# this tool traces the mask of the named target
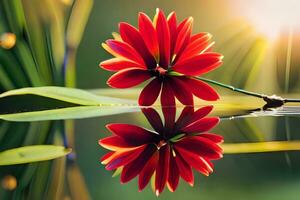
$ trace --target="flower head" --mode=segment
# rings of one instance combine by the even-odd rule
[[[120,88],[127,88],[135,86],[149,79],[151,79],[142,91],[139,98],[139,104],[146,106],[152,105],[156,100],[161,92],[161,104],[168,103],[175,104],[175,96],[183,105],[193,105],[193,95],[205,100],[217,100],[219,97],[215,90],[205,83],[195,78],[212,70],[218,67],[222,64],[222,54],[211,52],[211,48],[214,43],[210,41],[211,35],[207,33],[192,34],[192,28],[193,18],[190,17],[177,24],[176,14],[172,11],[166,19],[164,12],[158,9],[153,21],[144,13],[139,13],[138,24],[138,29],[127,23],[122,22],[119,26],[120,35],[114,34],[115,38],[106,41],[103,45],[104,49],[116,57],[100,63],[101,67],[107,70],[117,72],[106,81],[111,87]]]
[[[185,107],[175,123],[175,110],[163,110],[165,120],[164,125],[159,115],[153,108],[144,108],[143,112],[154,130],[148,130],[138,126],[127,124],[110,124],[106,126],[110,130],[114,135],[100,140],[99,144],[105,148],[112,151],[103,156],[101,162],[106,165],[106,170],[114,170],[118,168],[122,168],[121,177],[121,182],[125,183],[138,176],[138,183],[140,192],[145,188],[153,175],[155,182],[155,193],[159,196],[166,184],[171,192],[175,191],[178,185],[180,177],[192,186],[194,183],[194,178],[192,168],[201,173],[207,176],[213,172],[213,165],[211,161],[222,158],[222,148],[218,145],[223,142],[222,136],[207,132],[214,127],[219,122],[219,118],[215,117],[205,117],[212,109],[211,105],[194,111],[193,107]]]

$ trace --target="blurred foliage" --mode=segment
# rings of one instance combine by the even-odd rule
[[[10,90],[25,87],[50,86],[75,86],[75,62],[76,54],[93,1],[91,0],[45,0],[41,1],[37,0],[0,0],[0,93]],[[0,178],[6,177],[9,175],[16,178],[17,185],[15,189],[11,190],[0,189],[0,199],[60,199],[66,196],[71,196],[75,194],[68,193],[66,181],[69,178],[65,175],[65,171],[69,168],[68,165],[73,166],[74,162],[70,164],[66,158],[61,158],[52,162],[46,161],[38,163],[19,165],[8,167],[1,167]],[[51,144],[69,146],[65,141],[67,139],[64,132],[69,130],[65,130],[64,126],[64,122],[45,122],[15,123],[0,121],[0,145],[1,151],[22,146],[45,144]],[[20,100],[26,104],[38,106],[32,98],[27,98]],[[47,106],[57,106],[55,102],[50,102],[40,101]],[[84,180],[80,180],[78,186],[85,188]],[[86,194],[84,199],[88,199],[90,195]],[[67,134],[71,137],[73,133],[71,132]],[[13,100],[9,100],[8,103],[13,103]],[[6,108],[11,107],[6,104]]]

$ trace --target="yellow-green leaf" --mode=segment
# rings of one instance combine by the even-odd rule
[[[32,146],[28,146],[11,149],[1,152],[0,153],[0,166],[5,165],[23,164],[28,163],[43,161],[51,160],[60,157],[64,156],[70,153],[72,149],[66,149],[66,148],[62,146],[48,145],[34,145]]]
[[[260,153],[267,152],[286,151],[299,151],[300,149],[300,141],[274,141],[270,142],[263,142],[243,143],[226,143],[222,145],[225,154],[232,154],[251,153]]]
[[[70,119],[74,119],[92,117],[116,114],[127,112],[133,112],[137,111],[139,107],[136,104],[134,100],[123,99],[92,94],[92,93],[83,90],[71,88],[50,86],[44,87],[25,88],[13,90],[0,94],[0,119],[12,121],[34,121],[49,120]]]

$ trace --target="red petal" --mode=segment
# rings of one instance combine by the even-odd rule
[[[159,48],[158,41],[155,28],[154,27],[151,20],[146,14],[141,12],[140,14],[139,12],[139,30],[144,41],[147,47],[153,56],[156,58],[159,56]]]
[[[170,107],[175,106],[175,100],[174,95],[171,84],[169,82],[170,80],[169,79],[165,79],[165,82],[164,80],[162,89],[161,98],[161,106],[166,107]]]
[[[191,166],[183,159],[179,153],[180,152],[176,152],[176,155],[175,159],[177,166],[179,170],[180,175],[182,178],[184,180],[192,186],[194,185],[194,178]]]
[[[105,126],[112,132],[121,138],[129,144],[136,146],[137,146],[152,142],[154,140],[153,139],[158,135],[138,126],[127,124],[109,124]]]
[[[197,54],[203,53],[210,45],[209,46],[209,41],[211,37],[212,36],[208,33],[199,33],[199,34],[192,36],[189,43],[186,48],[182,53],[180,57],[181,58],[178,58],[177,62],[181,62],[194,56]]]
[[[118,150],[114,152],[110,152],[110,154],[107,154],[101,158],[101,164],[105,165],[107,164],[113,159],[123,153],[128,152],[126,151],[131,151],[132,149],[131,150],[127,150],[121,151]]]
[[[182,129],[182,127],[185,127],[190,124],[206,116],[210,113],[213,108],[213,106],[206,106],[199,109],[194,112],[194,108],[192,107],[185,107],[182,112],[176,123],[178,129]]]
[[[139,105],[144,106],[149,106],[153,104],[156,100],[159,95],[161,88],[161,82],[158,78],[154,78],[142,91],[139,97]]]
[[[175,99],[174,94],[172,88],[170,84],[166,79],[163,83],[163,86],[161,96],[161,104],[164,117],[165,121],[165,126],[167,130],[171,130],[174,126],[175,122],[176,111],[175,104]]]
[[[170,191],[173,192],[175,191],[178,185],[179,181],[179,174],[180,176],[179,170],[176,163],[175,158],[172,156],[170,157],[169,172],[167,184]]]
[[[163,130],[163,124],[159,114],[158,115],[157,111],[152,108],[143,108],[142,111],[147,119],[148,121],[157,133],[161,133]]]
[[[209,131],[211,129],[216,126],[219,122],[220,121],[219,118],[215,117],[210,117],[206,118],[203,118],[196,121],[191,124],[190,124],[181,130],[187,133],[200,133]]]
[[[139,191],[141,191],[146,187],[154,172],[156,168],[158,163],[159,155],[158,151],[156,152],[155,152],[146,164],[144,168],[142,170],[139,175],[138,186],[139,184]]]
[[[170,154],[170,150],[169,145],[164,145],[166,146],[161,147],[159,151],[159,159],[158,164],[156,169],[155,182],[155,192],[157,196],[162,192],[164,188],[167,181],[169,170],[168,165],[169,167]]]
[[[176,14],[175,12],[171,12],[167,18],[169,28],[170,36],[171,54],[170,52],[171,57],[173,55],[176,42],[177,34],[177,23]]]
[[[214,101],[219,99],[219,96],[217,92],[210,86],[202,81],[191,78],[186,78],[185,80],[186,84],[192,85],[194,87],[191,87],[192,93],[199,98],[203,99],[204,100],[210,101]]]
[[[211,167],[204,159],[197,155],[189,152],[184,149],[175,147],[180,154],[185,160],[186,162],[198,171],[203,174],[207,176],[214,170]]]
[[[176,130],[181,130],[182,127],[186,126],[186,124],[190,121],[191,117],[194,112],[194,107],[190,106],[186,106],[181,112],[181,113],[176,122]]]
[[[111,160],[110,160],[106,166],[106,169],[109,170],[114,170],[129,163],[138,157],[144,150],[146,146],[147,145],[143,145],[136,149],[129,151],[127,151],[116,156]]]
[[[148,145],[144,151],[134,160],[130,163],[124,166],[124,167],[121,174],[121,183],[125,183],[129,181],[138,175],[144,167],[148,160],[150,159],[157,149],[155,145]]]
[[[224,142],[224,140],[222,136],[220,135],[215,134],[211,133],[204,133],[199,135],[199,136],[206,138],[214,142],[219,144]]]
[[[205,158],[212,159],[218,159],[222,158],[222,153],[223,151],[221,147],[215,143],[210,140],[203,137],[197,136],[190,136],[192,137],[187,137],[179,141],[175,144],[176,149],[179,150],[184,150],[192,153]]]
[[[119,150],[121,148],[132,148],[137,146],[130,144],[123,139],[117,136],[111,136],[109,137],[104,138],[100,140],[99,141],[99,145],[100,145],[105,148],[111,150]]]
[[[143,82],[151,77],[148,71],[142,70],[143,69],[132,68],[128,68],[130,69],[125,69],[118,72],[114,74],[108,79],[107,84],[112,87],[117,88],[127,88],[135,86]]]
[[[120,33],[122,40],[132,46],[139,54],[142,57],[149,68],[153,68],[156,67],[156,62],[154,58],[150,53],[146,45],[145,44],[143,39],[139,31],[134,27],[127,23],[120,23],[119,26]]]
[[[212,35],[209,33],[205,32],[201,32],[196,34],[195,34],[191,36],[190,43],[192,43],[199,40],[204,40],[211,39]]]
[[[133,47],[126,43],[121,41],[113,40],[107,40],[106,42],[109,48],[114,52],[116,57],[120,57],[128,59],[138,63],[144,66],[145,64],[142,58],[139,54]]]
[[[214,167],[213,163],[208,159],[203,157],[201,157],[206,163],[206,164],[210,166],[211,169],[215,168]]]
[[[177,62],[173,67],[173,70],[182,74],[192,76],[198,76],[213,70],[218,67],[222,64],[222,55],[217,53],[203,53],[190,58],[181,62]]]
[[[173,92],[177,98],[182,104],[187,105],[193,105],[193,96],[191,92],[190,87],[183,81],[178,78],[174,77],[175,78],[169,79],[171,80],[172,88]]]
[[[110,157],[114,154],[114,152],[110,152],[106,154],[99,160],[102,162],[109,158]]]
[[[175,55],[178,55],[179,52],[182,51],[183,48],[186,48],[186,46],[188,43],[189,42],[192,29],[193,18],[191,17],[183,21],[182,25],[179,25],[178,30],[179,31],[178,33],[175,47],[174,52]]]
[[[159,9],[158,9],[156,26],[157,36],[159,44],[159,50],[160,54],[159,59],[159,65],[164,68],[167,69],[170,61],[170,36],[169,27],[165,16],[163,12]]]
[[[147,67],[141,65],[133,61],[129,60],[127,60],[119,58],[114,58],[107,60],[100,63],[100,66],[104,69],[111,71],[117,71],[129,68],[136,68],[147,69]]]
[[[206,116],[212,111],[213,107],[214,106],[207,106],[200,108],[197,110],[192,114],[190,119],[188,123],[190,124],[196,121],[197,121],[202,118]]]

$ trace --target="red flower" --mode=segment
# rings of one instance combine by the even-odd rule
[[[142,91],[139,98],[139,105],[148,106],[154,104],[161,91],[161,102],[175,104],[175,96],[183,105],[193,105],[193,95],[205,100],[211,101],[219,99],[218,93],[207,84],[194,78],[195,77],[206,73],[218,67],[222,64],[222,54],[211,52],[211,48],[214,43],[209,41],[212,36],[208,33],[204,33],[192,34],[192,28],[193,18],[190,17],[177,24],[176,15],[174,11],[166,18],[164,13],[158,9],[153,21],[144,13],[139,13],[138,24],[138,29],[128,24],[123,22],[119,24],[120,37],[118,35],[113,39],[108,40],[103,45],[104,49],[116,57],[100,63],[100,66],[107,70],[117,72],[106,81],[111,87],[118,88],[127,88],[135,86],[149,79],[152,79]]]
[[[206,106],[194,112],[193,107],[185,107],[176,122],[174,109],[164,111],[165,120],[164,125],[158,113],[152,108],[143,109],[143,112],[155,131],[151,131],[134,125],[126,124],[110,124],[106,126],[114,135],[100,140],[99,143],[103,147],[112,151],[103,156],[101,160],[106,166],[106,170],[114,170],[118,168],[122,168],[121,177],[121,182],[125,183],[138,176],[138,183],[140,192],[145,188],[152,176],[155,178],[155,192],[157,196],[162,192],[166,184],[171,192],[175,191],[179,182],[179,176],[192,186],[194,183],[194,178],[192,168],[201,173],[207,176],[213,171],[213,165],[210,161],[222,158],[222,148],[218,145],[223,142],[222,136],[207,132],[219,123],[219,118],[215,117],[204,117],[212,110],[212,106]]]

